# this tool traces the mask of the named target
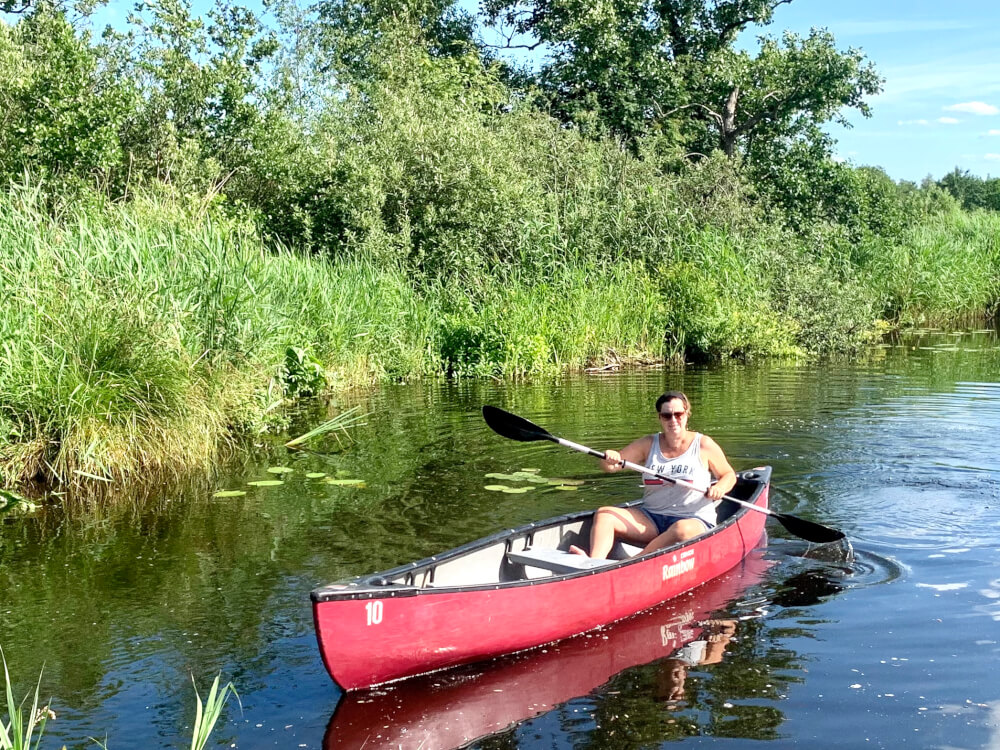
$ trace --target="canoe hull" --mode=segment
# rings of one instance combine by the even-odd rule
[[[710,637],[706,621],[761,581],[773,563],[767,559],[759,548],[728,572],[686,594],[598,631],[591,637],[580,635],[532,652],[479,667],[408,680],[388,690],[347,693],[341,697],[324,737],[323,749],[398,750],[402,747],[424,750],[452,750],[549,711],[578,696],[586,695],[628,668],[660,661],[657,672],[664,675],[673,674],[670,657],[687,644]]]
[[[649,608],[723,574],[742,560],[757,544],[763,533],[765,514],[744,510],[709,534],[689,543],[605,568],[580,573],[493,584],[434,588],[398,587],[386,592],[345,586],[343,598],[331,593],[329,586],[320,597],[314,591],[314,615],[319,645],[326,667],[337,684],[345,690],[361,689],[432,671],[528,649],[597,628]],[[769,485],[764,481],[752,499],[756,505],[767,507]]]

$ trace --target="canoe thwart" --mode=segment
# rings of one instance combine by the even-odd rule
[[[556,574],[563,574],[599,568],[617,562],[616,560],[597,559],[561,550],[540,548],[528,548],[516,551],[512,550],[507,552],[507,559],[511,562],[548,570]]]

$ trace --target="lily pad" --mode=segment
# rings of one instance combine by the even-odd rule
[[[534,489],[533,487],[509,487],[505,489],[504,488],[503,492],[509,494],[520,494],[525,493]]]
[[[509,475],[503,473],[491,472],[493,473],[488,473],[484,475],[487,478],[504,479],[508,478]]]
[[[519,471],[529,473],[539,473],[541,469],[535,468],[523,468]]]
[[[327,478],[324,483],[339,486],[350,486],[365,487],[365,480],[353,478],[349,479],[344,478],[342,479]]]
[[[567,491],[577,491],[578,487],[570,485],[557,485],[552,488],[556,490]]]
[[[293,472],[292,468],[281,466],[277,466],[275,467],[271,467],[267,469],[267,473],[278,474],[284,474]]]
[[[283,485],[285,483],[281,480],[260,480],[256,481],[247,482],[249,486],[263,487],[267,487]]]
[[[584,480],[570,479],[556,478],[548,479],[548,483],[551,485],[579,486],[585,484]]]
[[[497,491],[502,492],[506,491],[510,488],[505,485],[489,484],[491,485],[485,485],[484,489],[491,491]]]
[[[219,498],[234,497],[246,495],[246,492],[241,490],[224,490],[213,493],[213,497]]]
[[[346,477],[350,475],[350,472],[346,470],[342,469],[336,471],[336,476],[339,477]]]
[[[310,479],[316,479],[325,477],[327,473],[321,472],[311,472],[304,475]]]
[[[520,478],[522,482],[523,481],[528,482],[534,484],[546,484],[550,481],[547,478],[535,475],[528,475]]]

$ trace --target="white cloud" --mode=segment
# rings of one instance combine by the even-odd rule
[[[949,125],[958,124],[961,122],[959,119],[951,117],[941,117],[937,119],[938,123]]]
[[[992,153],[988,153],[983,157],[987,160],[996,161],[1000,161],[1000,154]]]
[[[963,112],[978,115],[995,115],[1000,114],[1000,108],[978,101],[970,101],[944,107],[945,111]]]
[[[986,135],[989,136],[1000,136],[1000,129],[992,129],[988,131],[987,131]]]
[[[929,125],[929,121],[925,119],[918,119],[916,120],[899,120],[897,125],[903,126],[912,125],[925,126]]]

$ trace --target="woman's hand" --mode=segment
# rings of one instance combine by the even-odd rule
[[[736,485],[736,475],[730,466],[729,470],[723,475],[705,491],[705,495],[710,499],[714,501],[720,500]]]
[[[722,499],[725,493],[720,487],[719,483],[714,483],[705,492],[706,496],[713,501],[717,501]]]
[[[623,468],[624,460],[620,452],[610,449],[604,452],[603,467],[605,471],[617,471]]]

